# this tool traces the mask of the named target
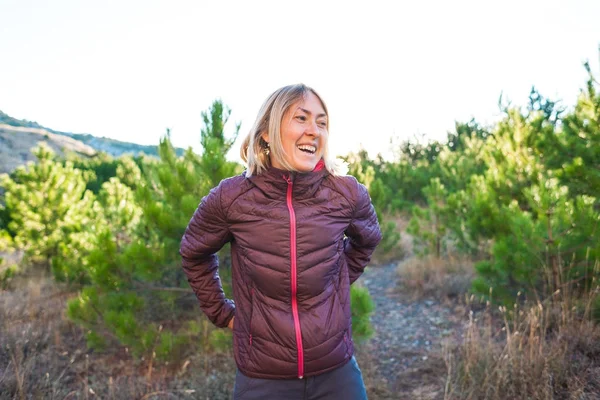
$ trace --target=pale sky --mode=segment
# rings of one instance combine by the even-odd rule
[[[315,88],[329,105],[331,149],[340,155],[364,147],[372,153],[388,151],[390,137],[405,139],[421,133],[432,139],[444,139],[456,120],[466,121],[473,117],[484,124],[498,119],[498,99],[501,93],[515,104],[525,106],[532,84],[551,99],[561,99],[565,105],[573,105],[587,78],[582,63],[588,59],[600,76],[598,47],[600,43],[600,0],[404,1],[200,1],[176,1],[0,0],[0,109],[15,118],[33,120],[52,129],[103,136],[145,144],[156,144],[169,127],[175,146],[199,148],[200,114],[218,97],[232,109],[230,128],[235,120],[242,123],[240,137],[248,132],[264,99],[276,88],[299,81]]]

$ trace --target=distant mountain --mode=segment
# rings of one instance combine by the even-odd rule
[[[35,122],[24,120],[19,120],[9,116],[5,113],[0,110],[0,123],[3,124],[10,125],[14,127],[18,127],[35,128],[45,129],[49,131],[53,131],[44,127]]]
[[[88,134],[81,134],[57,131],[43,126],[34,121],[20,120],[12,117],[1,111],[0,112],[0,127],[2,127],[0,133],[0,154],[10,150],[6,147],[9,134],[29,135],[27,137],[32,140],[31,147],[35,147],[36,143],[41,140],[39,135],[51,134],[66,137],[73,139],[69,144],[63,139],[53,137],[51,146],[54,147],[62,145],[66,145],[68,149],[79,153],[79,151],[71,148],[68,146],[74,146],[80,150],[84,148],[74,142],[78,142],[92,149],[92,151],[104,152],[116,157],[128,153],[135,155],[142,153],[152,156],[158,157],[158,148],[154,145],[143,145],[121,141],[104,137],[98,137]],[[177,155],[183,155],[185,150],[181,148],[175,148]],[[27,147],[25,139],[21,137],[19,147],[23,146]],[[82,150],[84,154],[89,155],[90,150]]]

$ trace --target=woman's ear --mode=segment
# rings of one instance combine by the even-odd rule
[[[261,138],[267,143],[269,143],[269,137],[268,132],[265,132],[261,134]]]

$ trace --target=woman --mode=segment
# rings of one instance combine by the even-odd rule
[[[328,150],[328,113],[324,102],[314,90],[301,84],[284,87],[274,92],[262,106],[254,126],[242,146],[241,153],[248,169],[240,175],[224,180],[205,197],[194,214],[183,236],[180,252],[184,270],[205,314],[218,327],[233,328],[235,362],[238,368],[234,390],[234,399],[367,399],[362,376],[355,359],[351,328],[350,285],[361,275],[381,237],[376,215],[366,188],[352,176],[339,176]],[[233,290],[234,301],[225,298],[218,273],[217,253],[227,242],[231,242]]]

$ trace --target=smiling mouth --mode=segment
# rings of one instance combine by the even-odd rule
[[[296,147],[301,151],[308,154],[314,155],[316,152],[316,147],[311,145],[300,145]]]

